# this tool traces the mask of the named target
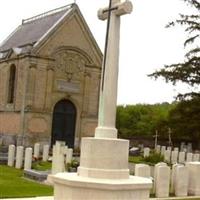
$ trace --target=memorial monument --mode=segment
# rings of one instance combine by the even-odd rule
[[[143,200],[149,199],[149,191],[152,185],[150,179],[133,176],[129,176],[128,161],[129,140],[117,139],[117,130],[115,127],[117,94],[118,71],[119,49],[120,27],[120,16],[126,14],[131,13],[132,9],[132,4],[128,1],[122,2],[119,0],[110,0],[109,7],[99,10],[98,13],[99,18],[103,20],[108,19],[107,33],[102,74],[100,97],[99,111],[98,126],[95,131],[95,138],[82,138],[81,151],[80,165],[77,173],[59,173],[52,177],[54,184],[54,196],[55,200],[67,199],[102,200],[108,200],[113,199],[128,200],[132,199]]]

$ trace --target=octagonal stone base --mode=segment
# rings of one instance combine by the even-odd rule
[[[54,184],[54,200],[145,200],[149,199],[149,191],[151,187],[151,181],[150,179],[133,176],[131,176],[127,179],[112,179],[114,180],[108,179],[101,179],[82,177],[79,176],[75,173],[59,173],[52,177]]]

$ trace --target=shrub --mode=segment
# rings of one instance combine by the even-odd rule
[[[159,163],[160,162],[164,162],[164,156],[158,153],[152,152],[154,153],[152,153],[147,157],[143,158],[143,161],[151,165],[154,164],[152,165]]]

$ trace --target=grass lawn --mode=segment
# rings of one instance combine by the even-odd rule
[[[23,172],[22,170],[18,170],[4,165],[0,165],[0,198],[21,197],[26,197],[45,196],[49,196],[53,195],[53,189],[52,187],[41,184],[31,181],[29,181],[23,178]]]
[[[34,169],[40,171],[51,170],[52,166],[53,165],[49,162],[38,161],[40,162],[36,162],[32,164],[32,169]]]

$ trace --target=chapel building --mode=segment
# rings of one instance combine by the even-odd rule
[[[76,4],[72,4],[23,20],[21,25],[1,44],[0,49],[0,138],[3,144],[21,144],[26,146],[31,145],[37,142],[50,144],[54,144],[56,140],[65,141],[68,146],[73,148],[79,146],[81,137],[92,136],[97,125],[100,82],[101,72],[102,54],[84,18]]]

